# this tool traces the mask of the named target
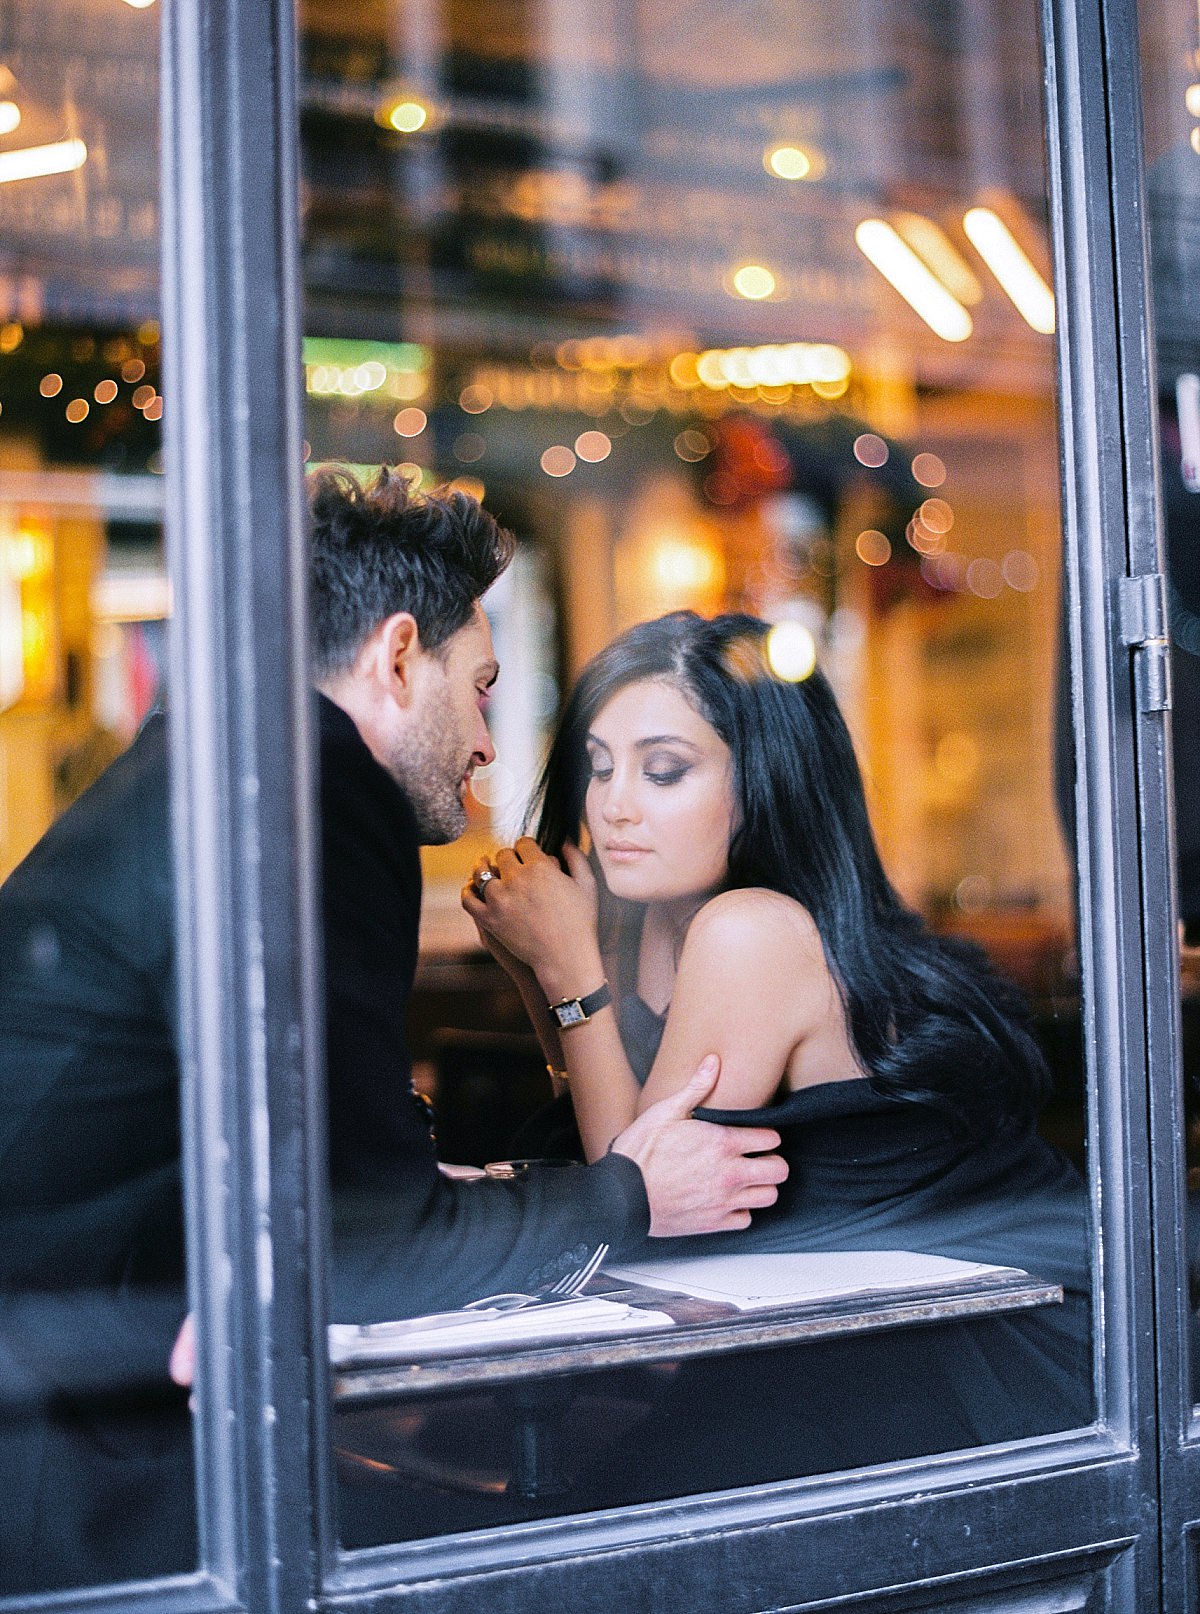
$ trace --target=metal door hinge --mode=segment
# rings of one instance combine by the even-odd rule
[[[1171,678],[1165,579],[1160,572],[1119,579],[1117,599],[1119,632],[1122,642],[1133,651],[1135,696],[1139,710],[1143,712],[1165,711],[1171,708]]]

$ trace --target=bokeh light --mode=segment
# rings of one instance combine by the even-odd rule
[[[865,564],[877,567],[885,565],[890,560],[892,551],[890,542],[884,533],[874,529],[867,529],[859,534],[855,544],[855,552]]]
[[[879,468],[887,462],[889,455],[888,444],[879,436],[872,433],[865,433],[856,438],[853,447],[855,458],[863,465],[869,468]]]
[[[797,621],[784,621],[774,625],[769,631],[766,641],[766,656],[769,667],[776,678],[786,682],[800,682],[809,677],[817,665],[817,648],[813,634],[807,626]]]

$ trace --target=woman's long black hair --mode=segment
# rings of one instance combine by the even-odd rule
[[[680,611],[630,629],[588,663],[567,702],[539,786],[538,841],[553,856],[579,837],[589,776],[586,736],[599,710],[622,687],[648,679],[668,682],[682,692],[731,749],[740,822],[730,846],[728,888],[766,887],[793,897],[811,913],[842,996],[852,1045],[876,1093],[935,1107],[972,1132],[1036,1112],[1047,1096],[1051,1081],[1015,990],[996,975],[978,947],[935,935],[902,902],[886,877],[873,836],[853,743],[829,685],[819,670],[797,683],[773,675],[766,653],[769,625],[747,614],[728,614],[709,620]],[[629,907],[606,897],[604,910],[611,920]]]

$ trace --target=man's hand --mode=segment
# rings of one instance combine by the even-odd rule
[[[777,1153],[780,1135],[772,1129],[721,1126],[691,1118],[691,1111],[711,1094],[719,1073],[719,1059],[709,1054],[685,1087],[648,1108],[613,1142],[612,1149],[634,1160],[642,1172],[651,1211],[650,1236],[665,1237],[741,1229],[750,1224],[751,1211],[772,1205],[778,1197],[778,1185],[786,1179],[789,1167]]]

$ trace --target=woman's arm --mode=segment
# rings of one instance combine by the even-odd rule
[[[814,923],[800,905],[769,891],[749,890],[722,894],[708,902],[692,922],[680,961],[663,1043],[644,1091],[640,1088],[624,1054],[613,1009],[603,1009],[586,1023],[558,1033],[587,1159],[596,1159],[643,1108],[682,1087],[707,1052],[722,1056],[721,1076],[711,1102],[725,1108],[754,1108],[769,1101],[778,1088],[793,1049],[837,999]],[[595,931],[594,887],[586,860],[572,847],[567,854],[572,873],[569,877],[532,842],[521,841],[513,852],[497,854],[501,880],[489,882],[484,901],[465,891],[463,904],[478,924],[530,964],[546,1003],[589,994],[605,979]]]
[[[702,908],[691,923],[680,959],[662,1043],[646,1085],[638,1096],[641,1109],[682,1087],[695,1067],[694,1050],[714,1051],[721,1057],[721,1075],[710,1102],[714,1107],[750,1110],[774,1099],[795,1048],[840,1005],[815,924],[805,909],[788,897],[761,888],[720,893]]]

